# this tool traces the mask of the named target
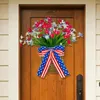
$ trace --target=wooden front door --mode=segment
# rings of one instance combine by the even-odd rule
[[[76,43],[71,46],[65,48],[64,62],[70,74],[71,75],[65,78],[66,79],[61,79],[59,75],[56,71],[52,73],[50,70],[44,79],[42,79],[36,75],[39,67],[41,63],[41,59],[38,54],[38,47],[35,46],[31,47],[27,46],[23,46],[20,50],[21,51],[20,54],[20,100],[77,100],[77,96],[76,85],[77,83],[76,78],[78,74],[82,74],[84,79],[84,38],[80,38]],[[82,9],[63,9],[59,8],[53,9],[45,9],[42,8],[38,9],[22,9],[21,12],[20,20],[21,34],[25,35],[25,32],[26,34],[28,28],[31,27],[34,22],[35,21],[40,19],[46,16],[51,16],[54,20],[58,20],[56,19],[59,18],[67,20],[77,31],[77,32],[81,32],[84,33],[84,10]]]

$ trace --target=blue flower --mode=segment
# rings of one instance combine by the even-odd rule
[[[57,25],[54,21],[52,24],[53,27],[57,27]]]
[[[83,34],[80,32],[79,32],[77,37],[83,37]]]

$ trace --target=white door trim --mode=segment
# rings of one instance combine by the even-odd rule
[[[96,99],[96,95],[95,90],[96,89],[95,82],[95,56],[96,58],[95,53],[95,0],[62,0],[64,1],[58,0],[48,0],[50,1],[44,0],[13,0],[9,0],[9,100],[19,100],[19,59],[18,61],[19,57],[19,24],[19,4],[85,4],[86,8],[85,15],[85,31],[86,35],[85,40],[85,73],[86,73],[85,76],[86,81],[85,81],[86,86],[85,93],[86,94],[85,98],[87,98],[84,100],[94,100]]]

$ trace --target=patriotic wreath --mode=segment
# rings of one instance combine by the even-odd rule
[[[20,39],[20,45],[21,47],[26,44],[30,46],[36,45],[34,46],[39,46],[38,51],[40,56],[43,57],[42,62],[37,73],[37,75],[42,77],[43,79],[47,73],[51,63],[53,63],[58,72],[62,79],[63,78],[64,78],[69,75],[69,73],[64,63],[61,58],[61,56],[64,56],[64,52],[65,46],[71,45],[74,42],[76,42],[78,37],[83,37],[83,34],[79,32],[77,36],[76,35],[76,30],[69,24],[70,23],[61,19],[58,19],[57,22],[53,21],[52,18],[48,17],[43,19],[42,19],[38,21],[36,21],[32,27],[28,29],[28,32],[26,32],[26,36],[24,38],[21,34]]]

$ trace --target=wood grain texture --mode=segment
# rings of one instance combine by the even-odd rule
[[[69,99],[70,100],[74,100],[74,94],[75,96],[74,91],[74,51],[73,44],[70,46],[65,48],[65,51],[64,62],[66,66],[67,67],[70,74],[66,79],[66,100]],[[73,19],[69,19],[68,18],[64,19],[66,20],[74,27],[73,25],[74,25],[73,22],[74,24],[74,20]]]
[[[31,88],[30,83],[30,79],[31,75],[30,77],[31,69],[31,61],[30,56],[31,58],[30,53],[31,48],[27,46],[23,46],[21,49],[21,64],[20,68],[21,76],[21,92],[22,96],[21,94],[21,100],[30,100],[30,95],[31,91],[30,93],[30,86]],[[21,34],[22,32],[24,36],[27,30],[29,26],[30,28],[30,17],[31,13],[29,12],[23,11],[22,14],[21,22],[22,20],[21,28]]]
[[[40,100],[40,78],[38,77],[37,76],[38,67],[40,66],[41,59],[38,55],[38,54],[37,50],[38,51],[37,47],[32,47],[31,50],[30,54],[31,52],[31,100]]]
[[[81,74],[82,75],[84,76],[84,41],[83,41],[85,36],[85,34],[83,38],[78,38],[78,42],[75,43],[74,48],[75,58],[74,56],[75,66],[74,64],[75,68],[75,73],[74,77],[75,81],[75,100],[77,100],[76,94],[77,96],[76,92],[77,94],[76,87],[77,82],[76,79],[77,75]],[[79,32],[80,32],[84,34],[84,19],[83,15],[84,17],[84,12],[81,10],[75,10],[74,15],[74,26],[78,33]],[[84,80],[84,77],[83,78]]]
[[[58,73],[48,73],[44,79],[42,79],[36,75],[36,74],[41,63],[41,59],[38,54],[38,47],[33,46],[31,48],[27,46],[23,47],[21,51],[21,87],[22,85],[21,92],[21,100],[76,100],[76,77],[79,73],[80,74],[84,75],[84,46],[83,39],[78,39],[78,41],[76,44],[72,44],[72,46],[66,47],[65,50],[65,54],[63,58],[66,66],[67,67],[70,74],[69,76],[64,79],[61,79]],[[53,12],[52,10],[24,10],[22,16],[22,20],[21,29],[22,34],[23,32],[25,33],[28,26],[32,26],[33,22],[40,19],[48,15],[51,15],[54,19],[55,20],[61,16],[62,17],[63,17],[62,19],[69,21],[69,23],[79,31],[84,32],[84,27],[83,18],[84,16],[82,11],[80,10],[74,10],[70,9],[72,10],[59,10],[54,13]],[[58,17],[58,13],[59,11],[59,15]],[[25,78],[26,76],[27,78],[27,79]],[[25,85],[26,83],[27,85],[27,86]],[[25,92],[26,90],[27,92],[27,93]]]

